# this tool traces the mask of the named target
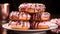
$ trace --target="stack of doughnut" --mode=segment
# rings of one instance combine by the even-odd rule
[[[11,21],[9,21],[9,27],[13,28],[14,29],[26,30],[30,28],[30,24],[28,20],[30,20],[30,16],[31,18],[30,14],[24,12],[12,11],[9,16],[9,17]]]
[[[10,18],[10,21],[9,21],[9,27],[13,28],[13,29],[26,29],[26,30],[31,28],[33,28],[33,29],[46,29],[46,28],[49,28],[49,26],[47,24],[40,22],[42,20],[42,21],[45,21],[50,19],[50,13],[49,12],[45,12],[46,7],[45,6],[44,4],[39,4],[39,3],[24,3],[19,5],[19,7],[18,7],[19,11],[13,11],[10,13],[9,18]],[[33,21],[32,23],[31,21]],[[36,22],[37,21],[37,22]],[[38,22],[39,21],[39,22]]]

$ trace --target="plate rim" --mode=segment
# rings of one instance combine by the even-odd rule
[[[8,25],[8,23],[4,24],[2,24],[2,27],[5,29],[10,30],[21,31],[42,31],[53,30],[49,28],[50,29],[32,29],[24,30],[20,30],[9,28],[11,29],[4,27]],[[55,28],[52,29],[56,29],[58,26],[56,23],[55,26],[56,24]]]

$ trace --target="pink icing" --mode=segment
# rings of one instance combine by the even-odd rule
[[[13,12],[13,10],[10,14],[10,18],[11,16],[15,16],[18,17],[19,12]]]
[[[32,17],[29,15],[28,13],[28,17]]]
[[[55,26],[55,23],[50,23],[52,22],[49,21],[45,22],[39,23],[39,25],[48,25],[49,27],[54,26]]]
[[[46,8],[44,4],[34,3],[28,3],[26,4],[22,4],[18,7],[21,8],[19,7],[23,8],[21,7],[29,8],[38,9],[42,9]],[[36,6],[35,7],[35,5],[36,5]]]
[[[50,22],[53,23],[57,23],[58,21],[58,19],[51,19]]]
[[[29,29],[30,27],[30,23],[28,22],[24,22],[24,26],[28,27]]]
[[[23,14],[23,17],[26,17],[26,14]]]
[[[9,21],[10,24],[15,25],[19,22],[16,21]]]

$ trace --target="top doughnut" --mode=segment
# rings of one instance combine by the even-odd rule
[[[46,8],[45,5],[40,3],[41,4],[37,3],[22,3],[24,4],[20,4],[18,8],[19,8],[19,12],[24,11],[22,12],[34,13],[40,12],[44,12]]]

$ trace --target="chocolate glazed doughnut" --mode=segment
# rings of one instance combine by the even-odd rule
[[[31,28],[34,29],[39,29],[37,28],[39,23],[40,22],[33,21],[35,22],[31,23]]]
[[[32,20],[39,21],[41,21],[41,13],[37,13],[33,14],[33,15],[32,19],[33,18]]]

